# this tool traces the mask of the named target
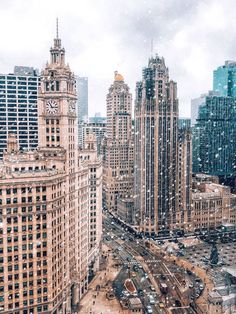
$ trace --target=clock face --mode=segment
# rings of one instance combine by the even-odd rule
[[[55,114],[58,113],[59,109],[59,105],[58,104],[55,100],[48,100],[46,104],[46,109],[47,113],[51,114]]]
[[[74,100],[73,102],[72,100],[69,105],[69,112],[71,113],[75,113],[76,109]]]

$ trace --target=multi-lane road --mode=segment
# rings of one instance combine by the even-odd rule
[[[103,239],[106,244],[110,246],[118,263],[123,265],[120,273],[113,284],[114,289],[118,298],[125,299],[123,282],[127,278],[132,278],[137,288],[137,294],[144,306],[146,313],[164,313],[187,314],[195,313],[189,305],[191,301],[190,299],[191,289],[188,288],[193,284],[194,278],[188,276],[184,270],[173,264],[165,260],[160,254],[151,251],[143,239],[137,239],[130,233],[121,226],[115,222],[111,215],[105,214],[103,222]],[[166,293],[160,292],[161,283],[167,286]]]

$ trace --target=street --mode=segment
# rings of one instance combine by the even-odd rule
[[[177,313],[181,314],[194,313],[193,309],[190,307],[191,297],[194,299],[194,288],[195,280],[194,275],[189,276],[186,271],[173,263],[165,260],[160,254],[152,252],[147,246],[146,240],[140,239],[136,239],[135,236],[114,221],[113,217],[108,214],[104,218],[104,235],[103,240],[112,250],[114,256],[122,267],[121,271],[113,283],[113,288],[118,299],[123,300],[128,297],[124,291],[124,281],[127,277],[132,279],[137,289],[137,295],[142,302],[146,313]],[[166,291],[160,291],[161,286],[167,286]]]

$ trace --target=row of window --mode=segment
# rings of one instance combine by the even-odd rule
[[[8,205],[14,203],[12,204],[17,204],[21,202],[22,203],[27,203],[25,202],[32,203],[33,201],[33,197],[31,196],[27,198],[25,197],[21,197],[21,199],[16,197],[12,198],[6,198],[6,204]],[[36,203],[37,202],[42,201],[46,201],[47,199],[46,195],[42,195],[42,196],[41,198],[38,194],[35,198]],[[1,198],[0,201],[0,205],[4,204],[3,203]]]

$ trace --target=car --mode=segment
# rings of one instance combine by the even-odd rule
[[[161,274],[160,277],[162,280],[166,280],[166,276],[163,274]]]
[[[176,255],[178,257],[184,256],[184,252],[182,251],[178,251]]]
[[[159,302],[159,307],[161,308],[165,308],[165,306],[163,302]]]
[[[149,301],[151,305],[154,305],[156,302],[153,296],[150,294],[149,296],[148,294]]]
[[[131,294],[126,290],[123,290],[122,293],[122,294],[127,297]]]
[[[147,305],[146,310],[148,311],[145,313],[152,314],[153,312],[153,311],[150,305]]]
[[[133,270],[137,272],[139,268],[138,265],[134,264],[136,265],[133,265]]]
[[[140,296],[144,296],[144,293],[142,289],[138,289],[138,295]]]
[[[152,291],[156,291],[156,290],[152,284],[150,287],[151,292]]]
[[[189,288],[193,288],[194,286],[191,282],[189,285]]]
[[[177,307],[181,307],[182,305],[180,301],[181,300],[176,299],[175,302],[175,306]]]

